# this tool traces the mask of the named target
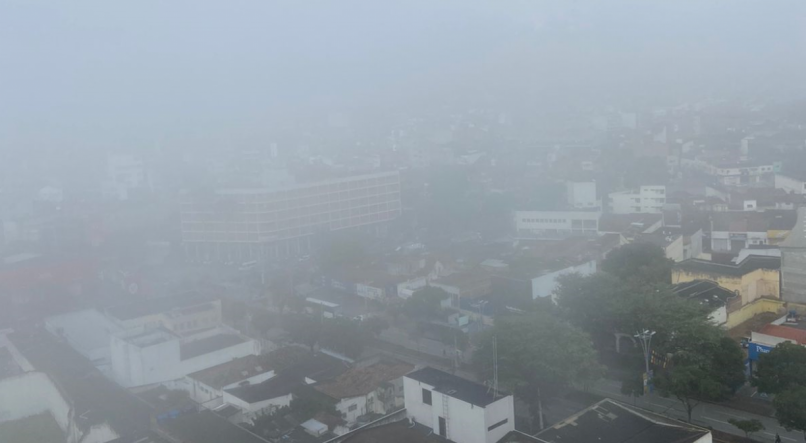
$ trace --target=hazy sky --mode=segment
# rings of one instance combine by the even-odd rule
[[[271,124],[302,109],[340,110],[348,105],[370,107],[377,103],[392,107],[414,97],[427,97],[436,104],[444,97],[473,97],[487,92],[509,99],[552,102],[629,101],[634,97],[671,99],[713,91],[749,94],[803,93],[806,69],[806,1],[776,1],[516,1],[434,0],[368,1],[207,1],[116,1],[0,0],[0,149],[22,147],[134,146],[159,140],[188,144],[231,137],[259,144],[271,139]]]

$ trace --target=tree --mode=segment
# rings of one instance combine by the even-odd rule
[[[795,387],[806,387],[806,348],[789,342],[785,342],[778,345],[766,354],[762,354],[759,358],[757,369],[753,377],[752,382],[762,393],[777,394]]]
[[[800,386],[796,386],[788,389],[777,394],[773,400],[773,405],[775,409],[775,416],[778,422],[788,431],[795,430],[802,432],[806,441],[806,387]]]
[[[749,419],[739,420],[731,418],[732,419],[728,419],[728,423],[732,424],[740,430],[744,432],[746,437],[749,438],[751,434],[764,430],[765,426],[757,419]]]
[[[436,317],[442,309],[441,302],[451,296],[444,289],[427,285],[425,288],[417,291],[410,297],[406,300],[403,306],[403,310],[404,314],[413,319],[420,320],[432,318]]]
[[[640,243],[632,243],[622,246],[608,254],[607,258],[602,261],[601,267],[602,271],[609,273],[625,281],[643,285],[671,284],[672,261],[666,257],[663,249],[656,245],[649,243]]]
[[[663,373],[660,377],[655,378],[655,385],[659,388],[661,395],[666,397],[673,396],[681,402],[686,409],[688,419],[690,423],[693,410],[700,404],[701,400],[723,400],[726,393],[726,387],[713,378],[709,371],[699,366],[683,364]]]
[[[621,385],[620,392],[625,395],[629,395],[633,397],[643,396],[644,388],[643,372],[634,371],[623,374],[621,378]]]
[[[288,334],[292,341],[306,345],[313,352],[323,333],[322,318],[317,319],[309,316],[300,314],[290,315],[287,314],[282,317],[281,323],[283,328]]]
[[[493,340],[496,342],[499,372],[498,376],[502,386],[512,390],[522,399],[538,411],[538,416],[542,427],[542,405],[541,396],[549,393],[553,390],[570,385],[583,386],[601,377],[602,368],[597,361],[596,353],[587,334],[556,317],[544,312],[537,312],[526,315],[516,315],[497,318],[493,330],[485,332],[480,341],[478,350],[474,354],[474,364],[481,377],[488,380],[492,378],[493,356]]]
[[[346,318],[335,318],[331,319],[323,319],[321,333],[319,340],[320,345],[327,348],[341,353],[350,358],[355,359],[360,356],[367,341],[368,335],[368,331],[362,328],[360,323]]]
[[[377,338],[381,332],[389,328],[390,326],[389,322],[385,318],[377,316],[373,316],[368,318],[361,323],[361,327],[372,335]]]

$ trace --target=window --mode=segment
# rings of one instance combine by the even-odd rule
[[[356,410],[357,409],[357,405],[352,405],[348,407],[348,412],[351,412]]]
[[[489,427],[488,428],[488,432],[493,430],[508,423],[508,418],[505,418],[505,419],[494,424]]]
[[[422,402],[428,405],[432,405],[432,394],[430,390],[426,389],[422,389]]]

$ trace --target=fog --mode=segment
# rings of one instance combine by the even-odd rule
[[[0,443],[623,443],[799,441],[806,433],[806,12],[804,0],[582,0],[102,1],[0,0]]]
[[[803,2],[752,2],[708,1],[651,2],[630,1],[561,3],[537,1],[488,2],[484,1],[330,2],[217,2],[199,1],[118,3],[91,1],[78,4],[3,0],[0,18],[0,60],[2,67],[0,134],[4,146],[84,148],[134,147],[158,141],[177,146],[220,145],[226,142],[260,145],[271,141],[271,129],[302,113],[359,110],[429,109],[448,99],[472,103],[494,98],[504,106],[596,106],[630,102],[642,105],[668,104],[710,95],[790,97],[801,93],[806,39]]]

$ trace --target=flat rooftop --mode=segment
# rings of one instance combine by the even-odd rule
[[[424,383],[433,387],[436,392],[443,393],[452,397],[477,406],[484,407],[509,395],[508,394],[499,392],[498,396],[494,396],[492,390],[488,387],[480,384],[434,368],[426,367],[406,375],[407,378]]]
[[[212,297],[195,292],[189,292],[183,294],[144,300],[112,306],[106,309],[108,314],[120,320],[129,320],[137,318],[167,312],[176,309],[185,308],[211,301]]]
[[[184,343],[180,345],[180,359],[185,360],[213,352],[223,349],[245,342],[246,340],[240,336],[233,334],[217,334],[217,335]]]
[[[53,416],[50,412],[43,413],[19,419],[0,423],[0,442],[17,443],[64,443],[67,437],[58,424]]]

